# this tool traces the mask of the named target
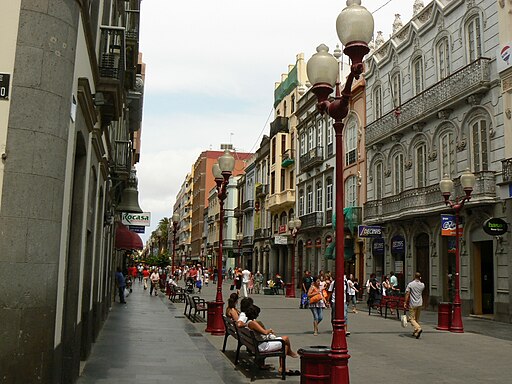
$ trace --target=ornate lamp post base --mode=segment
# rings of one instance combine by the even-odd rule
[[[225,335],[225,329],[223,319],[222,321],[223,308],[224,302],[211,301],[207,303],[207,326],[205,331],[210,333],[215,336],[221,336]]]

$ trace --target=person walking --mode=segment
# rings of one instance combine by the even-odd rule
[[[262,286],[263,280],[263,276],[260,272],[259,270],[258,270],[255,275],[254,279],[255,285],[255,293],[258,294],[260,293]]]
[[[157,269],[155,268],[152,273],[150,277],[151,282],[150,289],[150,296],[152,295],[153,291],[155,292],[155,296],[158,296],[158,292],[159,286],[160,277]]]
[[[418,272],[415,273],[415,279],[408,284],[406,288],[405,298],[404,305],[404,309],[409,308],[409,321],[414,328],[413,337],[419,339],[422,333],[422,329],[419,323],[421,308],[423,304],[422,295],[425,285],[421,280],[421,274]]]
[[[318,324],[322,321],[323,317],[323,311],[326,306],[326,300],[323,294],[320,284],[321,280],[320,278],[316,278],[310,287],[307,294],[308,295],[309,307],[313,315],[313,320],[314,330],[313,335],[318,336]]]
[[[126,286],[126,282],[125,277],[122,272],[120,267],[117,267],[115,275],[116,280],[116,284],[118,288],[119,298],[121,304],[126,304],[125,298],[124,295],[124,291]]]
[[[313,279],[312,279],[310,271],[306,270],[304,273],[304,276],[302,280],[302,287],[301,285],[302,291],[300,306],[300,309],[306,308],[308,307],[308,303],[303,301],[302,298],[303,295],[307,295],[308,291],[311,286]]]
[[[244,297],[248,297],[248,285],[252,275],[250,271],[246,268],[241,272],[242,282],[242,296]]]
[[[357,301],[356,294],[358,290],[355,286],[354,282],[354,278],[353,274],[350,274],[349,278],[347,281],[348,291],[349,301],[352,305],[352,313],[357,313]]]
[[[145,266],[142,272],[144,285],[144,290],[147,290],[148,286],[148,281],[150,274],[147,268]]]
[[[390,295],[393,296],[395,296],[399,294],[398,280],[394,272],[392,270],[390,273],[390,279],[389,277],[391,287],[391,291]]]

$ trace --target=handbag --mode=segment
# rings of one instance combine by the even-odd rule
[[[406,314],[405,314],[401,316],[401,324],[403,328],[407,327],[408,323],[408,319]]]
[[[317,290],[316,294],[310,297],[309,298],[309,303],[312,304],[316,303],[322,300],[323,298],[323,296],[321,292]]]

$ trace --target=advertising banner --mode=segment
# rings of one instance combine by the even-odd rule
[[[375,256],[380,256],[384,255],[385,244],[383,238],[377,238],[373,240],[372,247],[372,254]]]
[[[392,253],[401,254],[405,253],[405,240],[402,235],[397,235],[392,238],[391,243],[391,251]]]
[[[359,225],[358,228],[358,236],[361,237],[382,237],[382,227],[380,226],[373,226]]]
[[[135,213],[123,212],[121,215],[122,224],[129,226],[150,226],[151,212]]]
[[[455,231],[456,227],[455,216],[453,215],[443,215],[445,214],[441,215],[441,226],[442,230],[441,235],[444,236],[455,236]],[[459,217],[459,236],[463,236],[463,221],[461,217]]]

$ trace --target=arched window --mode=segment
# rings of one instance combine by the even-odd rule
[[[427,171],[426,166],[427,162],[426,153],[426,145],[423,143],[419,143],[415,148],[415,153],[414,151],[415,159],[415,170],[416,178],[415,176],[416,183],[416,187],[419,188],[425,187],[427,183]]]
[[[467,52],[469,63],[477,59],[482,56],[481,26],[480,21],[480,17],[477,15],[468,20],[466,24],[466,40]]]
[[[424,79],[423,66],[423,61],[422,56],[418,57],[413,61],[412,68],[413,91],[413,96],[417,95],[422,92],[424,88],[424,84],[423,79]]]
[[[391,78],[391,92],[393,103],[393,108],[398,108],[401,104],[401,76],[399,72],[396,72]]]
[[[348,165],[355,163],[357,158],[357,124],[355,118],[351,118],[347,124],[346,130],[345,149],[345,164]]]
[[[333,179],[330,177],[327,178],[326,187],[326,210],[331,210],[333,207]]]
[[[449,76],[450,74],[450,57],[449,42],[448,37],[444,37],[437,43],[436,48],[436,52],[438,75],[438,79],[439,81]]]
[[[404,188],[404,155],[400,152],[396,152],[392,158],[393,174],[393,190],[394,194],[398,194],[402,192]]]
[[[311,186],[308,186],[306,195],[307,194],[306,199],[307,197],[306,204],[306,214],[308,214],[312,213],[313,209],[313,191]]]
[[[288,222],[288,219],[287,212],[283,211],[280,216],[280,225],[283,226],[283,225],[287,226]]]
[[[345,182],[345,206],[348,207],[353,207],[358,206],[357,195],[357,177],[353,175],[349,176]]]
[[[445,174],[453,178],[456,176],[455,144],[453,131],[445,130],[439,137],[439,150],[440,172],[439,179],[443,178]]]
[[[301,189],[299,192],[299,207],[298,205],[299,211],[299,216],[303,216],[305,212],[304,209],[304,190]]]
[[[486,120],[480,117],[480,118],[473,120],[470,124],[471,141],[473,170],[475,172],[488,170],[489,164],[488,141],[488,124]]]
[[[374,169],[374,197],[377,201],[378,200],[382,199],[383,195],[383,165],[382,161],[380,161],[375,164]]]
[[[322,185],[319,181],[316,185],[316,211],[318,212],[322,212],[323,210],[323,203],[322,205],[323,190]]]

